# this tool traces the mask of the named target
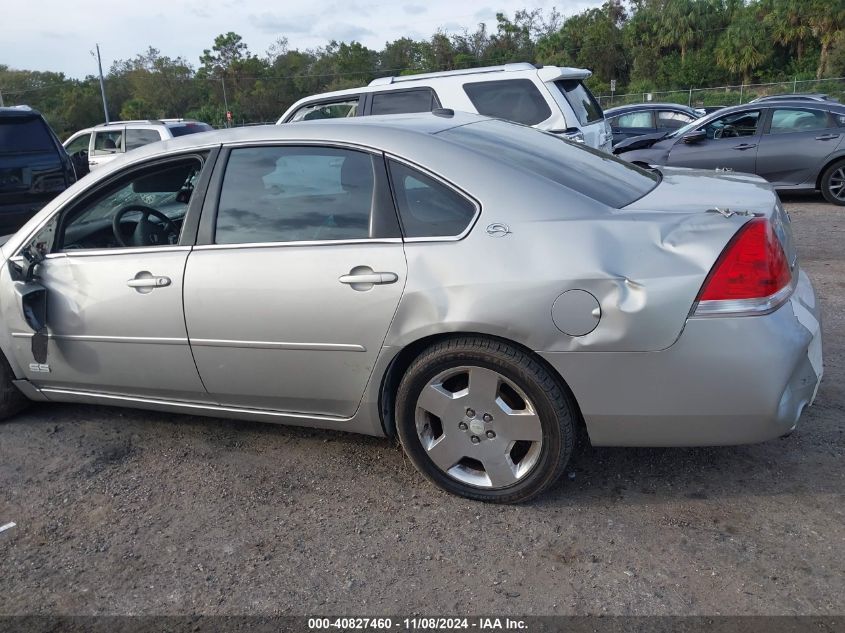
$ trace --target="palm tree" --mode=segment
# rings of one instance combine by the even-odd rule
[[[821,45],[819,64],[817,68],[817,78],[822,78],[826,71],[831,46],[841,34],[845,26],[845,0],[812,0],[805,8],[813,34],[820,41]]]
[[[761,4],[761,9],[765,12],[764,23],[769,28],[773,40],[777,43],[794,49],[798,61],[800,62],[803,56],[806,41],[812,38],[813,33],[809,20],[808,4],[806,0],[768,0]],[[831,0],[835,3],[840,0]]]
[[[696,42],[698,38],[697,25],[700,21],[698,1],[694,0],[668,0],[661,15],[658,41],[661,46],[679,48],[682,62],[684,61],[688,47]]]
[[[744,85],[751,82],[751,73],[762,65],[766,60],[769,54],[766,48],[767,37],[763,25],[748,11],[743,11],[731,24],[719,39],[715,51],[716,62],[721,67],[731,72],[741,74]]]

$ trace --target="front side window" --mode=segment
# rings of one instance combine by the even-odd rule
[[[132,172],[71,208],[60,220],[59,239],[55,246],[54,251],[69,251],[85,249],[170,246],[178,243],[182,225],[195,184],[202,169],[202,162],[197,156],[184,159],[166,162]]]
[[[805,109],[787,109],[777,108],[772,111],[772,118],[770,129],[770,134],[779,134],[809,131],[824,130],[831,126],[828,120],[828,116],[827,112],[817,110]]]
[[[317,147],[257,147],[232,150],[225,172],[218,209],[215,240],[219,244],[365,239],[371,237],[370,230],[375,186],[372,155],[363,152],[344,149]]]
[[[476,207],[472,202],[449,187],[426,175],[401,163],[390,161],[390,174],[404,236],[408,238],[458,236],[466,230],[476,213]]]
[[[122,129],[117,129],[113,130],[105,130],[95,132],[93,153],[97,155],[118,153],[122,148],[122,141],[123,133]]]
[[[138,148],[151,143],[160,141],[161,139],[160,133],[156,129],[143,128],[139,129],[129,128],[126,131],[125,146],[126,144],[126,151]]]
[[[354,97],[335,102],[312,104],[304,106],[295,112],[289,122],[338,118],[353,117],[357,115],[359,101],[358,97]]]
[[[436,96],[430,88],[396,91],[389,91],[374,93],[372,98],[371,115],[377,115],[428,112],[439,106]]]
[[[648,111],[641,112],[635,112],[621,115],[615,118],[612,123],[612,127],[627,128],[647,128],[649,129],[654,127],[652,113]]]
[[[704,127],[708,139],[734,138],[739,137],[753,136],[757,134],[758,127],[760,120],[761,111],[757,110],[747,111],[735,112],[713,120]]]
[[[558,80],[555,84],[567,101],[573,110],[581,125],[585,125],[602,120],[604,116],[603,111],[598,102],[581,80],[577,79],[570,79],[568,80]]]
[[[527,79],[511,79],[506,80],[467,83],[462,87],[478,113],[483,115],[512,121],[526,125],[535,125],[549,118],[552,113],[544,98],[532,81]]]
[[[658,127],[675,130],[680,128],[696,120],[696,118],[684,113],[673,111],[659,111],[657,117]]]
[[[88,152],[91,134],[87,133],[80,136],[72,141],[66,148],[67,154],[72,155],[81,152]]]

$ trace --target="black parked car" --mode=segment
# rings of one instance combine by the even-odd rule
[[[719,169],[757,174],[769,181],[779,190],[820,190],[829,202],[845,206],[845,105],[830,101],[818,102],[796,101],[766,101],[723,109],[668,134],[659,133],[629,139],[614,147],[614,153],[636,164],[645,165]]]
[[[614,146],[621,141],[631,137],[659,132],[670,132],[682,127],[699,118],[703,114],[694,109],[683,105],[667,103],[643,103],[633,105],[621,106],[605,110],[605,117],[612,129]]]
[[[55,196],[75,182],[76,178],[72,162],[60,142],[39,112],[25,106],[0,108],[0,235],[13,233]]]

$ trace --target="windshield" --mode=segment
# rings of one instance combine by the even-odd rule
[[[599,121],[603,119],[604,115],[601,107],[592,94],[582,81],[577,79],[555,81],[555,84],[563,95],[575,113],[581,125],[585,125]]]
[[[621,208],[644,196],[660,182],[660,175],[644,170],[614,156],[533,128],[497,120],[489,120],[443,130],[437,136],[492,157],[514,168],[534,173],[611,207]]]
[[[30,153],[56,151],[47,125],[38,117],[15,117],[0,118],[0,153],[4,154],[15,153]]]
[[[213,130],[212,126],[205,123],[197,122],[191,122],[189,123],[184,123],[168,125],[171,134],[175,137],[196,133],[209,131]]]

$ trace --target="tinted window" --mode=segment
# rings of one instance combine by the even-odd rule
[[[779,134],[806,131],[821,130],[830,127],[827,113],[823,111],[813,110],[785,109],[774,109],[772,113],[772,119],[770,129],[770,134]]]
[[[6,154],[11,153],[22,153],[56,151],[52,138],[45,122],[37,117],[18,117],[0,117],[0,153]]]
[[[84,134],[77,138],[67,145],[66,149],[67,153],[71,155],[81,151],[88,152],[91,134],[88,134]]]
[[[195,122],[187,122],[189,123],[169,124],[167,126],[173,137],[177,137],[196,133],[209,131],[213,130],[213,127],[205,123]]]
[[[138,129],[128,128],[126,132],[126,137],[125,142],[127,151],[155,142],[160,141],[161,137],[158,131],[154,129]]]
[[[155,243],[149,240],[134,244],[133,236],[141,216],[141,211],[130,211],[124,214],[120,223],[122,235],[125,243],[131,246],[167,246],[177,243],[182,224],[194,186],[202,168],[201,160],[194,158],[174,161],[135,171],[73,208],[64,221],[63,250],[122,247],[115,237],[112,225],[117,214],[131,206],[140,206],[153,209],[165,215],[173,223],[169,225],[154,215],[148,218],[152,230],[147,233],[157,233]]]
[[[94,149],[94,154],[112,154],[120,151],[122,139],[122,128],[115,130],[111,130],[95,132]]]
[[[368,238],[374,189],[373,159],[366,153],[341,149],[313,147],[263,147],[236,149],[232,151],[226,168],[217,217],[216,242],[220,244],[355,239]]]
[[[425,112],[430,111],[438,106],[434,92],[430,89],[420,89],[402,91],[373,93],[371,115]]]
[[[483,115],[513,121],[527,125],[534,125],[548,119],[551,115],[551,111],[543,97],[533,82],[527,79],[506,80],[471,83],[464,84],[463,89],[478,112]]]
[[[735,112],[716,119],[707,124],[704,128],[709,139],[731,138],[747,136],[754,136],[757,132],[758,125],[760,120],[760,110],[754,110],[748,111]]]
[[[592,94],[580,80],[574,79],[569,80],[562,80],[555,82],[556,85],[574,111],[577,118],[581,125],[586,125],[603,119],[603,112],[599,104]]]
[[[615,127],[626,128],[654,128],[652,113],[649,111],[644,111],[642,112],[634,112],[617,116],[611,125]]]
[[[304,106],[295,112],[288,122],[293,122],[305,120],[314,120],[336,118],[352,117],[357,115],[358,103],[358,97],[354,97],[335,102],[314,104]]]
[[[656,186],[660,176],[639,168],[612,155],[562,139],[552,134],[499,121],[484,121],[441,131],[438,136],[496,159],[513,168],[532,172],[609,206],[620,208],[643,196]]]
[[[695,117],[682,113],[673,111],[659,111],[657,117],[658,127],[672,129],[678,129],[695,120]]]
[[[465,230],[474,217],[476,209],[474,204],[447,186],[403,164],[390,161],[390,172],[404,235],[408,237],[458,236]]]

